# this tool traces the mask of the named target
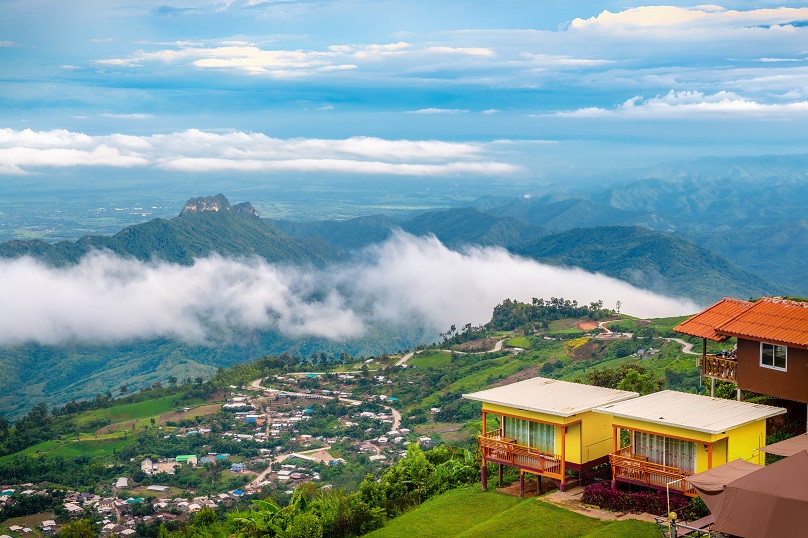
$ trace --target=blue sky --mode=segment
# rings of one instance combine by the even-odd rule
[[[65,170],[91,177],[99,171],[120,168],[179,174],[344,174],[399,177],[495,177],[544,178],[642,166],[681,158],[806,152],[808,135],[808,6],[741,1],[699,6],[682,3],[650,5],[618,2],[291,0],[178,1],[167,3],[144,0],[0,0],[0,174],[22,176]]]

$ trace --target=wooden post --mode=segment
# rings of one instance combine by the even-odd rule
[[[613,425],[613,453],[617,452],[618,448],[619,432],[619,427],[615,425]]]
[[[565,452],[566,444],[566,426],[561,426],[561,467],[560,471],[561,475],[560,491],[565,491],[566,487],[565,482],[566,476],[566,450]]]
[[[483,410],[482,415],[482,434],[484,437],[487,433],[487,414],[485,410]]]
[[[487,491],[487,466],[484,460],[483,459],[483,464],[481,470],[481,483],[482,489],[483,491]]]
[[[541,495],[543,494],[542,475],[537,475],[537,492],[540,496]]]
[[[520,498],[524,498],[524,480],[525,482],[524,475],[524,471],[520,469]]]
[[[712,467],[713,445],[711,442],[708,446],[708,470],[713,468]]]
[[[503,483],[503,464],[499,463],[501,464],[498,464],[498,487],[502,487]]]

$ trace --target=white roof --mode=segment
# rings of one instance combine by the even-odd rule
[[[537,377],[528,380],[469,394],[463,394],[464,398],[508,407],[566,417],[591,410],[592,408],[637,397],[637,393],[545,378]]]
[[[705,396],[668,390],[646,395],[632,400],[601,406],[594,411],[610,414],[617,417],[639,420],[712,434],[718,434],[760,420],[786,413],[784,408]]]

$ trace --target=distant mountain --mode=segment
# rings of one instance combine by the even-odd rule
[[[686,234],[689,239],[734,262],[748,271],[760,275],[764,275],[773,281],[778,282],[793,289],[799,296],[808,296],[808,226],[808,221],[802,220],[769,226],[747,227],[741,233],[737,230],[716,230],[711,233],[697,232]]]
[[[475,205],[488,214],[494,216],[516,218],[523,222],[547,228],[553,230],[565,230],[584,227],[593,227],[613,225],[631,225],[640,223],[649,219],[645,212],[617,208],[585,199],[577,198],[560,198],[556,196],[545,196],[537,198],[528,198],[522,197],[501,202],[495,206],[490,199],[482,201],[482,207]]]
[[[522,221],[512,217],[500,217],[485,213],[473,208],[464,207],[440,211],[430,211],[403,223],[400,228],[414,235],[434,234],[442,242],[452,248],[464,245],[473,244],[484,246],[500,246],[506,248],[514,247],[550,233],[548,230]]]
[[[335,251],[326,241],[316,239],[297,240],[282,232],[269,221],[261,218],[248,202],[232,206],[222,194],[215,197],[193,198],[188,201],[179,216],[169,220],[157,219],[141,224],[130,226],[111,236],[86,236],[75,242],[64,241],[52,245],[39,241],[12,241],[0,244],[0,257],[12,258],[28,255],[57,266],[77,263],[83,255],[94,250],[104,250],[145,261],[155,259],[182,264],[191,264],[195,258],[204,257],[213,253],[231,256],[259,256],[270,262],[286,262],[298,264],[322,264],[335,258]]]
[[[518,254],[551,264],[580,267],[589,271],[602,273],[630,283],[638,287],[673,296],[688,297],[705,304],[719,299],[724,296],[744,297],[788,293],[787,287],[773,284],[738,267],[734,264],[704,248],[676,236],[655,232],[645,228],[611,226],[572,230],[548,236],[513,250]]]
[[[471,207],[463,207],[443,210],[428,211],[408,220],[397,222],[385,216],[360,217],[343,221],[319,221],[304,223],[285,221],[272,221],[277,228],[297,239],[320,238],[337,248],[347,250],[355,249],[383,241],[388,238],[394,229],[400,229],[415,236],[434,235],[446,245],[452,248],[472,244],[486,246],[499,246],[507,248],[531,241],[551,232],[542,228],[511,217],[500,217],[488,214]]]

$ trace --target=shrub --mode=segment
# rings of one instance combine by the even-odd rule
[[[615,511],[637,513],[646,512],[656,515],[665,515],[667,511],[667,499],[665,491],[648,490],[633,492],[627,492],[611,488],[610,482],[600,482],[586,486],[582,498],[583,503],[595,505],[603,509]],[[692,502],[687,497],[677,494],[670,494],[670,507],[675,508],[684,506]]]

